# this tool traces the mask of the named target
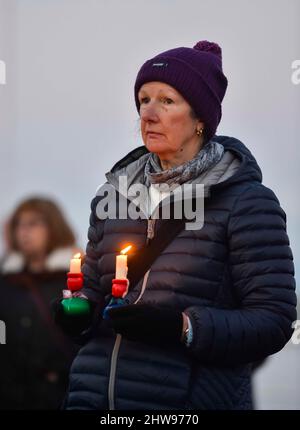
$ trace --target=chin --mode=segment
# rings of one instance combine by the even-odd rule
[[[158,154],[156,155],[162,154],[168,151],[167,145],[163,142],[155,141],[154,139],[150,141],[149,140],[144,143],[149,152],[152,152]]]

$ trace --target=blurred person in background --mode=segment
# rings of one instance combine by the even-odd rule
[[[75,348],[52,321],[49,309],[51,300],[61,294],[66,284],[66,275],[72,255],[80,250],[75,245],[75,236],[56,203],[46,198],[32,197],[20,203],[6,224],[5,233],[7,249],[6,254],[2,259],[0,267],[0,318],[6,325],[6,345],[1,348],[0,363],[0,409],[58,409],[62,403],[66,387],[68,371],[75,352]]]

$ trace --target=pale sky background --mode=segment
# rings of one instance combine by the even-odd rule
[[[7,63],[7,85],[0,85],[0,222],[2,223],[21,199],[37,193],[53,197],[63,208],[78,236],[79,244],[85,248],[91,200],[99,184],[104,183],[104,175],[115,162],[135,147],[142,144],[137,125],[138,114],[135,107],[133,88],[137,73],[143,62],[162,51],[181,46],[191,47],[198,41],[204,39],[217,42],[223,50],[223,70],[229,82],[223,105],[223,117],[216,133],[236,137],[246,144],[256,158],[263,172],[263,183],[274,191],[287,215],[289,236],[294,256],[297,279],[300,266],[299,185],[300,85],[291,83],[292,62],[300,57],[300,0],[203,0],[0,0],[0,59]],[[0,241],[0,252],[5,247]]]

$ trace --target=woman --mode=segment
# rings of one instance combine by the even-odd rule
[[[200,41],[192,48],[181,47],[164,52],[145,62],[138,73],[135,85],[135,100],[141,121],[141,132],[145,147],[138,147],[120,160],[106,176],[118,199],[124,194],[124,176],[128,186],[142,184],[150,188],[156,184],[168,184],[174,191],[183,184],[204,184],[204,220],[202,228],[181,230],[156,258],[141,280],[133,285],[128,273],[130,283],[125,305],[109,310],[109,320],[100,321],[90,340],[80,351],[71,368],[69,391],[65,404],[66,409],[251,409],[251,363],[281,350],[292,335],[292,323],[296,318],[296,303],[293,259],[286,230],[286,215],[273,191],[263,185],[261,171],[255,159],[245,145],[235,138],[214,135],[221,118],[221,105],[227,86],[227,80],[222,71],[221,48],[215,43]],[[86,261],[83,267],[85,283],[81,296],[104,307],[110,300],[111,284],[115,274],[115,257],[125,243],[133,243],[136,255],[163,234],[168,221],[161,219],[100,219],[103,196],[101,187],[92,202]],[[150,192],[156,202],[160,200],[155,189]]]
[[[45,198],[34,197],[21,202],[15,210],[7,225],[8,251],[1,264],[0,291],[0,319],[6,323],[6,345],[1,347],[0,364],[0,409],[58,409],[62,403],[66,387],[68,371],[75,351],[71,343],[53,323],[50,311],[50,301],[60,294],[66,283],[66,275],[71,257],[76,250],[74,234],[55,203]]]

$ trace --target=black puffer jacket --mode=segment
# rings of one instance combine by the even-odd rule
[[[221,161],[199,180],[206,188],[204,226],[199,230],[184,230],[173,240],[152,265],[144,292],[140,295],[142,281],[127,294],[128,303],[136,302],[166,305],[188,313],[193,327],[193,340],[190,349],[182,345],[164,348],[131,341],[113,333],[104,323],[100,325],[98,336],[89,341],[80,351],[71,368],[69,391],[65,407],[71,409],[251,409],[250,363],[281,350],[292,335],[292,323],[296,318],[296,302],[293,258],[286,230],[286,216],[273,191],[261,184],[262,177],[260,169],[250,151],[237,139],[216,135],[213,139],[224,145],[225,153]],[[132,242],[137,249],[145,245],[147,230],[147,220],[99,220],[95,211],[101,197],[97,196],[92,200],[86,262],[84,266],[85,292],[92,300],[108,300],[115,267],[115,257],[124,243]],[[107,178],[115,186],[119,175],[126,172],[131,183],[136,181],[143,169],[143,157],[147,151],[143,146],[134,150],[113,167]],[[162,220],[157,220],[155,227],[156,233]]]

